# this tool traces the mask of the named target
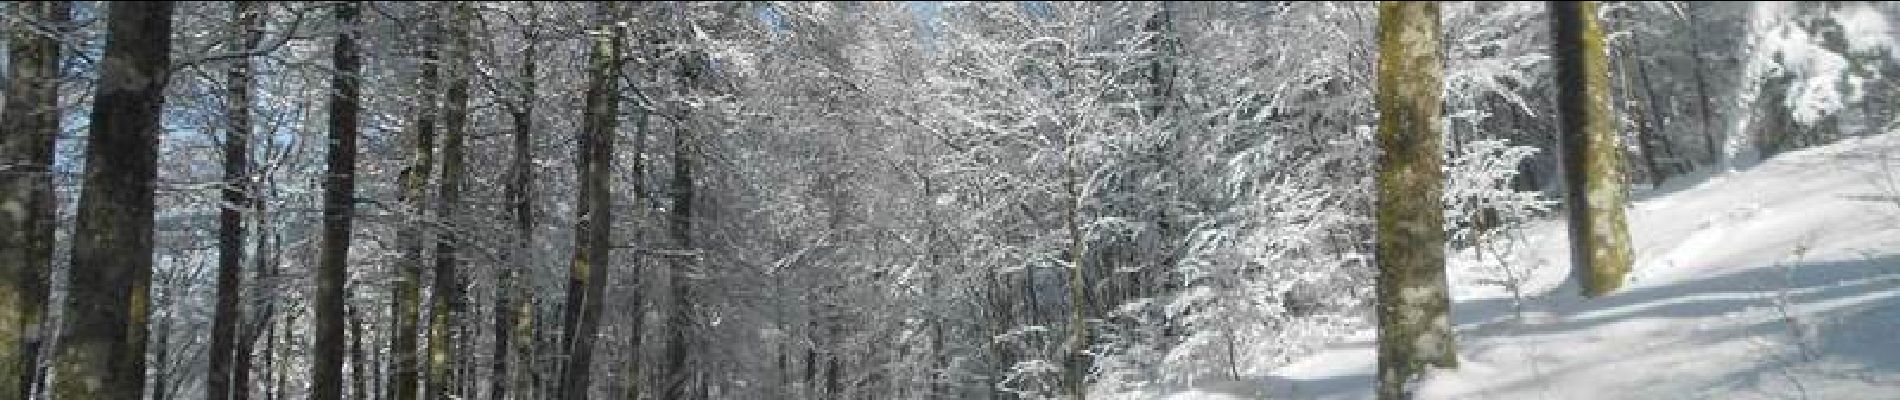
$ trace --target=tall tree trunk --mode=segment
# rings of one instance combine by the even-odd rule
[[[1603,37],[1596,21],[1594,2],[1564,2],[1550,2],[1556,66],[1557,102],[1561,126],[1560,154],[1564,170],[1573,274],[1579,281],[1584,296],[1594,297],[1609,293],[1622,285],[1631,263],[1628,234],[1623,211],[1624,194],[1621,170],[1622,153],[1617,141],[1615,121],[1609,101],[1608,66]]]
[[[390,398],[397,400],[418,400],[420,369],[418,337],[422,306],[421,283],[426,244],[421,226],[427,215],[428,182],[434,168],[435,126],[437,115],[437,91],[440,86],[436,48],[440,40],[439,34],[425,28],[422,35],[419,97],[421,98],[414,126],[415,135],[410,163],[401,174],[402,200],[410,215],[401,235],[404,257],[397,271],[398,276],[393,287],[392,355]]]
[[[438,240],[434,269],[435,273],[430,313],[428,375],[425,398],[434,399],[447,397],[455,386],[454,370],[458,364],[454,353],[458,350],[453,335],[454,323],[461,313],[463,298],[459,267],[457,229],[456,224],[461,209],[461,187],[464,181],[464,143],[467,135],[468,113],[469,26],[473,11],[469,2],[453,3],[447,34],[447,53],[441,66],[446,85],[443,102],[443,128],[442,169],[439,189],[438,218],[444,223],[446,237]]]
[[[628,384],[626,398],[631,400],[638,399],[644,387],[642,352],[646,304],[641,270],[636,269],[628,274],[627,285],[635,291],[629,295],[631,304],[625,306],[630,317],[627,349],[630,351],[627,375]],[[645,235],[648,218],[650,195],[646,189],[646,165],[645,161],[646,141],[650,120],[649,112],[643,108],[637,108],[634,121],[633,156],[630,179],[634,184],[633,192],[636,224],[633,234],[635,243],[647,243]],[[636,262],[636,266],[647,265],[643,262]]]
[[[318,263],[314,326],[315,338],[312,398],[320,400],[342,399],[344,379],[342,372],[345,356],[345,290],[355,188],[354,179],[358,136],[359,62],[353,30],[357,27],[358,3],[342,2],[336,6],[336,17],[341,29],[337,34],[333,48],[332,92],[329,101],[329,146],[327,154],[328,170],[324,185],[324,219],[322,243]]]
[[[561,386],[564,399],[588,399],[589,375],[607,276],[612,222],[610,197],[614,137],[619,99],[616,82],[620,65],[620,31],[616,27],[595,34],[590,55],[590,65],[581,141],[581,189],[577,219],[577,243],[570,273],[566,314],[568,359]],[[617,5],[607,4],[609,18],[618,17]]]
[[[1088,363],[1087,352],[1090,346],[1090,334],[1085,323],[1084,312],[1086,308],[1084,263],[1087,253],[1087,244],[1081,223],[1080,213],[1085,201],[1080,175],[1083,165],[1080,159],[1080,133],[1073,129],[1066,135],[1066,165],[1064,172],[1068,201],[1065,220],[1070,242],[1068,289],[1069,317],[1069,332],[1065,342],[1062,384],[1065,398],[1078,400],[1087,398],[1086,387]]]
[[[933,399],[941,399],[950,398],[948,369],[951,368],[950,360],[951,352],[946,349],[947,340],[945,326],[952,317],[949,312],[940,311],[932,315],[930,320],[931,330],[931,364],[926,376],[929,386],[927,397]],[[943,246],[942,229],[938,224],[939,216],[935,207],[926,207],[922,212],[921,224],[917,228],[923,230],[925,236],[922,242],[922,252],[929,265],[946,265],[939,247]],[[941,300],[951,298],[946,292],[953,290],[947,274],[938,273],[932,275],[933,298]],[[929,174],[920,172],[915,175],[921,191],[919,199],[935,199],[938,195],[934,189]],[[781,371],[783,368],[783,350],[780,354]]]
[[[58,89],[61,49],[59,40],[68,29],[71,3],[67,1],[13,2],[14,15],[9,48],[8,83],[4,108],[0,110],[0,396],[27,398],[33,386],[47,300],[54,241],[56,201],[51,174],[55,141],[59,128]],[[29,23],[41,24],[45,30],[34,29]]]
[[[453,392],[455,398],[474,398],[479,387],[475,384],[475,371],[477,366],[472,362],[471,358],[461,358],[455,361],[452,376],[455,382],[455,388]],[[466,303],[456,308],[451,323],[454,333],[454,338],[451,342],[456,344],[457,351],[472,351],[472,345],[466,345],[474,342],[474,327],[468,321]],[[458,278],[458,287],[465,291],[469,286],[468,274],[461,274]]]
[[[511,253],[511,263],[502,272],[502,286],[496,296],[494,336],[495,342],[490,397],[497,400],[506,399],[511,388],[526,388],[525,382],[510,371],[510,363],[528,359],[533,328],[526,321],[532,321],[531,287],[524,278],[532,266],[533,235],[532,203],[530,192],[532,181],[532,150],[533,106],[536,90],[537,38],[532,26],[524,26],[524,39],[527,43],[521,61],[522,72],[520,78],[523,86],[511,115],[514,129],[513,151],[514,155],[507,192],[513,208],[516,238],[516,245]],[[530,25],[539,19],[537,4],[528,2]]]
[[[665,325],[668,332],[662,365],[660,397],[667,399],[688,398],[689,382],[692,373],[688,365],[688,356],[690,352],[689,334],[693,328],[693,289],[690,276],[694,263],[690,258],[679,257],[671,260],[670,299],[672,303]],[[671,184],[674,196],[670,219],[673,241],[681,249],[693,249],[692,223],[694,202],[693,170],[695,162],[694,145],[691,128],[675,125],[673,165]],[[689,89],[704,85],[703,69],[707,61],[703,53],[693,52],[681,60],[684,78]]]
[[[243,210],[253,204],[248,198],[253,191],[249,170],[251,123],[251,62],[248,57],[233,61],[227,74],[226,112],[229,126],[223,147],[224,157],[224,184],[219,223],[219,266],[217,280],[217,299],[210,343],[206,389],[207,399],[230,400],[233,361],[236,356],[237,328],[242,317],[239,307],[243,270],[244,237]],[[255,48],[261,40],[263,26],[261,2],[232,2],[234,9],[232,32],[245,51]]]
[[[169,73],[172,1],[109,3],[108,35],[91,112],[84,181],[78,204],[65,315],[69,323],[57,361],[56,399],[132,399],[141,396],[144,386],[149,290],[153,261],[154,193],[163,93]]]
[[[1411,384],[1429,367],[1453,368],[1457,364],[1453,338],[1449,323],[1449,301],[1445,272],[1442,192],[1444,178],[1441,124],[1443,79],[1439,8],[1436,2],[1381,2],[1380,7],[1378,79],[1375,102],[1379,112],[1379,156],[1376,258],[1378,265],[1378,394],[1381,399],[1409,399]]]

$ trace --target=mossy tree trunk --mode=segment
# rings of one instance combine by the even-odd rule
[[[68,324],[56,362],[57,376],[52,397],[62,399],[135,399],[143,395],[149,298],[153,259],[154,198],[161,113],[169,70],[173,2],[109,2],[106,43],[91,111],[86,163],[71,251],[71,269],[64,315]]]
[[[393,310],[390,389],[390,397],[395,400],[418,400],[421,370],[418,338],[422,304],[421,283],[426,244],[421,226],[427,215],[428,184],[434,167],[435,125],[437,114],[437,91],[440,86],[440,75],[436,68],[439,63],[436,51],[441,36],[426,27],[421,34],[419,84],[418,90],[419,103],[413,129],[415,133],[410,163],[400,175],[401,199],[410,214],[410,221],[403,226],[401,237],[404,257],[397,268],[393,291]]]
[[[619,96],[615,80],[621,65],[621,41],[619,30],[608,23],[593,33],[589,73],[585,100],[579,164],[580,188],[577,211],[576,244],[571,266],[565,320],[568,359],[561,385],[562,399],[588,399],[593,349],[601,315],[610,256],[612,223],[611,184],[614,136],[616,130]],[[605,13],[610,20],[618,17],[617,5],[605,4]]]
[[[532,25],[523,25],[526,47],[522,53],[519,96],[509,111],[513,125],[513,157],[506,194],[510,202],[516,237],[509,264],[502,271],[501,283],[498,287],[495,306],[494,349],[490,387],[490,398],[506,399],[511,389],[520,390],[527,386],[521,371],[510,371],[511,364],[518,368],[530,357],[533,313],[531,288],[525,278],[532,265],[533,227],[531,192],[533,155],[532,151],[533,105],[535,101],[537,52],[538,41]],[[529,24],[535,23],[539,15],[537,3],[527,3]]]
[[[1595,2],[1549,2],[1553,31],[1560,126],[1560,158],[1565,177],[1572,269],[1584,296],[1595,297],[1610,293],[1622,285],[1631,266],[1631,252],[1623,207],[1625,202],[1624,179],[1622,174],[1623,154],[1618,143],[1616,120],[1611,107],[1608,64],[1603,35],[1596,20]]]
[[[69,24],[71,3],[66,1],[14,2],[7,75],[10,85],[0,117],[0,397],[26,398],[31,391],[47,300],[54,241],[55,203],[51,172],[55,140],[59,127],[58,95],[58,68],[61,52],[59,37]],[[40,24],[44,31],[28,24]]]
[[[452,3],[447,25],[445,58],[441,64],[445,87],[442,109],[443,139],[441,154],[442,160],[437,216],[447,229],[438,238],[436,250],[428,332],[429,341],[425,398],[432,399],[447,398],[458,385],[454,374],[458,367],[456,354],[458,350],[454,332],[463,308],[463,295],[458,247],[458,220],[461,213],[461,187],[465,179],[465,144],[469,114],[470,24],[473,17],[473,6],[466,2]]]
[[[1376,258],[1378,266],[1378,396],[1383,399],[1409,399],[1411,386],[1428,367],[1456,367],[1456,355],[1449,323],[1449,297],[1445,278],[1442,123],[1443,62],[1439,7],[1435,2],[1387,2],[1380,3],[1378,86],[1375,100],[1379,113],[1378,143],[1382,151],[1379,159]]]

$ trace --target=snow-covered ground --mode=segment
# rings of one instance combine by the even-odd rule
[[[1710,176],[1685,177],[1656,190],[1638,192],[1630,215],[1638,262],[1627,287],[1606,297],[1585,300],[1564,284],[1568,265],[1563,225],[1553,220],[1528,229],[1510,265],[1525,268],[1530,297],[1519,313],[1505,290],[1477,282],[1490,269],[1467,253],[1454,259],[1452,276],[1461,367],[1436,372],[1420,386],[1424,399],[1680,399],[1699,398],[1900,399],[1900,196],[1900,134],[1886,134],[1784,154],[1747,169]],[[1374,354],[1369,330],[1259,378],[1174,394],[1175,399],[1222,398],[1371,399]]]

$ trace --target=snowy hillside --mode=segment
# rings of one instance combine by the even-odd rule
[[[1900,398],[1900,202],[1896,202],[1896,181],[1900,181],[1900,135],[1889,134],[1788,153],[1738,172],[1682,180],[1649,193],[1637,193],[1631,216],[1639,260],[1630,285],[1610,296],[1587,301],[1562,285],[1568,265],[1561,223],[1547,222],[1530,231],[1514,262],[1528,269],[1528,299],[1520,320],[1506,291],[1478,283],[1484,264],[1467,254],[1454,263],[1453,282],[1461,367],[1433,375],[1421,388],[1424,398],[1491,399],[1714,398]],[[1346,342],[1287,366],[1260,380],[1177,394],[1172,398],[1246,398],[1349,399],[1370,398],[1374,362],[1371,332],[1363,332]]]

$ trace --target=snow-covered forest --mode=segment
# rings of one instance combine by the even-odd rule
[[[1153,399],[1892,398],[1900,389],[1900,147],[1900,2],[940,2],[10,1],[4,5],[0,122],[0,399]]]

